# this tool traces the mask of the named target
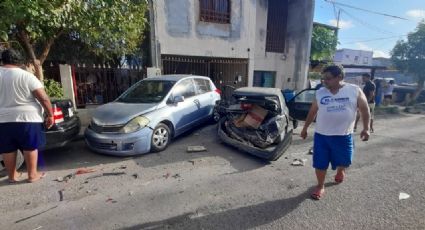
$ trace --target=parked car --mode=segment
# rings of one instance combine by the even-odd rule
[[[245,87],[235,90],[228,102],[221,102],[218,110],[221,118],[218,124],[218,135],[221,141],[228,145],[235,147],[243,151],[253,155],[270,161],[277,160],[289,147],[292,141],[293,130],[297,125],[297,120],[305,120],[313,100],[314,90],[304,90],[288,101],[286,101],[281,90],[276,88]]]
[[[94,111],[91,123],[85,131],[85,139],[89,148],[99,153],[122,156],[146,153],[152,151],[157,152],[166,149],[170,143],[171,139],[208,120],[213,119],[213,113],[216,102],[220,100],[220,92],[208,77],[185,75],[167,75],[144,79],[127,90],[113,102],[100,106]]]
[[[79,118],[74,111],[72,102],[68,99],[57,99],[51,101],[53,109],[55,121],[54,125],[49,129],[45,131],[46,140],[46,144],[41,150],[46,150],[60,147],[64,146],[74,139],[80,133],[81,123]],[[17,162],[17,168],[20,168],[24,161],[24,159],[21,151],[18,151]],[[0,171],[4,169],[4,165],[2,156],[0,154]]]

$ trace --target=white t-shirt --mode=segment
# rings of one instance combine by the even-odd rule
[[[357,86],[345,82],[343,87],[339,89],[338,93],[334,95],[327,88],[323,87],[316,92],[316,100],[318,105],[318,109],[316,121],[315,131],[320,134],[329,136],[340,135],[350,135],[353,131],[357,109],[357,100],[361,89]]]
[[[0,67],[0,123],[13,122],[43,122],[42,109],[41,105],[36,100],[32,93],[34,90],[43,88],[43,84],[32,74],[19,68],[12,68]]]
[[[385,97],[387,95],[392,95],[393,94],[394,86],[393,84],[388,84],[387,88],[385,89],[384,93]]]

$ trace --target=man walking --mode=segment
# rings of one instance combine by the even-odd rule
[[[353,129],[358,108],[363,118],[363,129],[360,135],[363,141],[367,141],[369,137],[369,110],[366,98],[364,94],[358,86],[343,82],[343,70],[338,66],[329,66],[323,70],[323,78],[324,86],[316,92],[316,96],[308,115],[304,126],[300,136],[304,139],[307,137],[307,129],[316,117],[316,124],[314,137],[313,166],[315,170],[318,184],[311,196],[314,199],[320,200],[323,196],[325,191],[324,184],[326,173],[330,163],[333,170],[338,169],[335,178],[335,182],[339,183],[343,182],[345,175],[345,169],[351,165],[354,150],[353,137]]]
[[[366,96],[369,107],[370,113],[370,132],[373,133],[374,131],[373,125],[375,106],[375,99],[376,87],[374,83],[372,82],[371,77],[368,73],[362,75],[362,80],[364,84],[365,84],[363,88],[363,92]],[[357,114],[356,122],[355,123],[354,128],[354,132],[357,128],[357,125],[360,118],[359,114]]]
[[[23,62],[22,56],[16,51],[12,49],[4,50],[1,56],[3,65],[0,69],[0,152],[3,156],[4,163],[7,170],[10,184],[18,181],[19,176],[16,167],[16,151],[19,149],[23,151],[28,173],[28,182],[33,182],[37,181],[46,175],[37,171],[38,150],[45,142],[44,132],[42,132],[44,120],[46,127],[49,128],[53,125],[54,121],[51,103],[45,91],[41,82],[32,74],[20,68],[20,66]],[[42,110],[41,106],[45,109],[46,117],[43,119]]]

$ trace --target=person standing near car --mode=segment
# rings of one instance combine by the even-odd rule
[[[327,170],[330,162],[333,170],[338,169],[335,178],[335,182],[339,183],[343,182],[345,175],[345,169],[351,165],[354,151],[353,134],[353,129],[356,117],[357,110],[359,110],[363,119],[363,129],[360,135],[363,141],[369,140],[369,117],[370,115],[367,100],[364,94],[358,86],[343,82],[343,72],[341,67],[333,65],[324,69],[323,74],[324,87],[318,90],[309,112],[305,123],[301,133],[301,138],[306,139],[308,128],[316,117],[316,122],[314,138],[313,165],[314,166],[318,184],[311,195],[312,198],[318,200],[322,198],[325,191],[324,184]]]
[[[386,106],[391,104],[393,98],[392,97],[394,89],[394,82],[395,84],[394,80],[390,80],[387,85],[384,89],[384,105]]]
[[[37,171],[38,149],[45,144],[45,138],[43,130],[43,120],[47,128],[52,127],[54,120],[52,108],[50,100],[45,91],[42,83],[32,74],[20,68],[23,63],[23,59],[20,53],[13,49],[8,49],[3,51],[1,56],[3,64],[0,68],[0,154],[2,154],[4,163],[7,170],[10,184],[18,181],[19,175],[16,169],[16,158],[17,150],[23,151],[28,173],[28,182],[34,182],[44,177],[46,173],[41,173]],[[47,117],[43,118],[42,107]]]

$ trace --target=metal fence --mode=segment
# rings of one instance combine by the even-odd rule
[[[210,77],[217,87],[221,89],[226,85],[231,85],[237,88],[247,86],[248,84],[248,59],[219,58],[185,56],[169,55],[161,55],[162,60],[163,72],[165,74],[188,74],[206,76]]]

